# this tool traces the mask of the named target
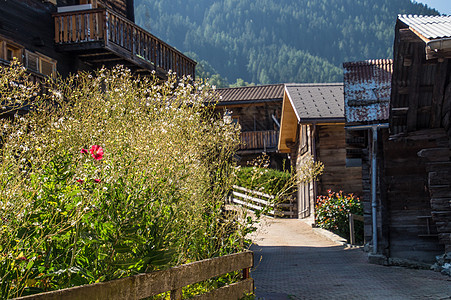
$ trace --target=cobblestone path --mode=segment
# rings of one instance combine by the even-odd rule
[[[254,267],[250,273],[255,282],[257,300],[311,299],[451,299],[451,278],[429,270],[417,270],[398,267],[391,267],[369,264],[365,254],[361,249],[339,246],[328,239],[315,233],[310,226],[299,220],[292,219],[267,220],[257,232],[254,238],[256,244],[250,249],[254,251]]]

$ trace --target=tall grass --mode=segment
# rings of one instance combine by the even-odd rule
[[[65,79],[57,78],[48,80],[44,91],[29,83],[22,67],[13,63],[12,67],[0,68],[0,98],[3,106],[2,113],[33,104],[29,114],[0,119],[1,136],[0,175],[0,298],[8,298],[27,294],[114,279],[142,272],[156,270],[182,263],[239,251],[246,247],[245,235],[249,230],[249,225],[227,217],[223,212],[223,199],[232,185],[233,164],[231,158],[239,142],[239,130],[232,124],[226,124],[204,105],[204,99],[211,95],[208,86],[186,78],[178,81],[171,73],[168,81],[161,83],[155,78],[135,78],[124,68],[104,69],[94,73],[80,73]]]

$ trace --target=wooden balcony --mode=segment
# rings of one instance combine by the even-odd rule
[[[194,79],[196,62],[189,58],[124,17],[108,9],[103,8],[60,13],[54,14],[55,24],[55,42],[58,50],[76,53],[80,59],[95,68],[103,67],[111,67],[120,63],[135,72],[147,74],[154,70],[158,77],[165,79],[169,70],[176,72],[178,76],[189,75]]]
[[[241,132],[241,139],[240,152],[260,152],[264,151],[269,152],[274,152],[277,150],[278,142],[279,131],[272,130],[268,131],[257,131]]]

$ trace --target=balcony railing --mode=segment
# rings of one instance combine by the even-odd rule
[[[74,11],[54,14],[55,22],[55,43],[64,50],[73,51],[93,50],[97,47],[108,49],[126,60],[140,63],[141,67],[147,63],[147,67],[165,74],[170,70],[180,75],[190,75],[194,78],[195,67],[196,62],[189,58],[124,17],[108,9],[103,8],[80,11]],[[113,61],[115,58],[104,59]],[[97,59],[101,62],[101,57]]]
[[[241,132],[241,141],[240,150],[255,150],[260,149],[264,150],[269,149],[277,149],[278,141],[279,131],[272,130],[270,131],[257,131]]]

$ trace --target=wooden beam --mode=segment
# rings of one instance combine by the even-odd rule
[[[407,116],[407,131],[415,131],[417,128],[417,112],[419,101],[419,91],[420,75],[422,63],[422,59],[421,55],[420,46],[414,46],[413,50],[414,54],[413,59],[413,64],[410,68],[410,72],[409,73],[410,77],[409,94],[409,108]]]
[[[119,61],[124,60],[124,58],[118,57],[114,58],[107,58],[103,59],[89,60],[89,62],[96,63],[108,62],[115,61]]]
[[[432,98],[432,111],[430,123],[431,128],[436,128],[441,126],[441,119],[443,103],[444,95],[446,80],[446,75],[448,67],[448,60],[445,61],[436,65],[435,83],[434,86]]]
[[[391,110],[392,112],[399,113],[407,113],[409,109],[409,107],[392,107]]]
[[[165,270],[131,276],[120,279],[48,292],[34,295],[17,298],[18,299],[50,300],[57,299],[75,300],[84,299],[108,299],[112,300],[129,299],[143,299],[169,291],[175,291],[183,287],[215,277],[235,271],[253,267],[253,253],[250,251],[243,252],[205,260],[195,262],[184,265],[178,266]],[[242,293],[252,293],[253,279],[249,278],[238,284]],[[216,297],[207,299],[239,299],[237,298],[217,298]],[[237,288],[231,287],[235,292]]]
[[[107,51],[106,52],[102,52],[90,53],[79,54],[78,56],[83,58],[86,57],[93,57],[105,55],[109,55],[111,53]]]
[[[413,28],[411,27],[409,27],[409,31],[410,30],[419,38],[425,43],[428,43],[430,40],[424,36],[419,32]]]

